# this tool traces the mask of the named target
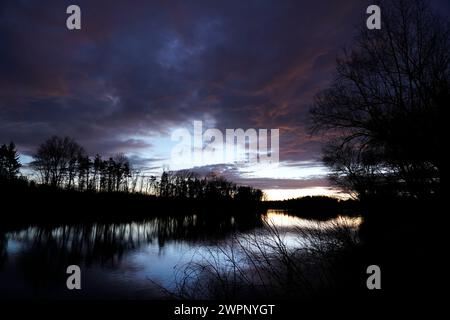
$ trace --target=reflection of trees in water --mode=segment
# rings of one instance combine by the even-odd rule
[[[234,216],[226,215],[222,216],[210,215],[207,214],[203,215],[195,215],[172,217],[157,218],[153,219],[151,223],[155,225],[158,242],[159,246],[164,246],[166,241],[175,240],[200,241],[213,241],[222,239],[227,236],[230,232],[237,231],[246,231],[262,225],[262,221],[260,215],[251,215],[253,214]]]
[[[49,270],[62,270],[61,268],[70,264],[82,264],[86,265],[99,264],[103,266],[115,266],[121,259],[124,253],[136,249],[145,244],[157,243],[162,249],[167,241],[212,241],[219,240],[234,230],[244,231],[261,225],[260,216],[238,217],[225,216],[220,218],[216,217],[212,218],[201,215],[190,215],[188,216],[162,217],[148,219],[140,222],[120,223],[100,223],[81,225],[67,225],[55,227],[30,227],[26,230],[8,234],[11,238],[20,241],[24,244],[24,255],[31,265],[55,265],[53,269],[51,266]]]
[[[134,231],[134,225],[130,223],[121,225],[117,224],[67,225],[53,228],[49,227],[31,227],[23,231],[11,234],[11,238],[19,241],[24,245],[18,257],[17,262],[26,279],[34,288],[45,287],[52,283],[64,283],[66,276],[65,272],[68,265],[74,264],[88,266],[96,264],[104,266],[113,266],[117,264],[126,250],[131,250],[146,239],[145,226],[136,233]]]
[[[22,250],[18,253],[16,262],[26,281],[30,283],[33,288],[44,288],[52,284],[60,286],[67,276],[65,272],[68,265],[75,264],[82,266],[88,266],[99,265],[103,267],[116,267],[125,253],[136,249],[143,245],[155,243],[161,248],[169,241],[216,241],[222,239],[232,231],[243,231],[262,225],[260,216],[233,217],[229,216],[211,218],[201,215],[190,215],[188,216],[160,217],[137,222],[123,223],[98,223],[92,224],[37,227],[33,226],[21,231],[0,235],[0,264],[6,260],[7,249],[6,247],[7,239],[15,240],[22,243]]]

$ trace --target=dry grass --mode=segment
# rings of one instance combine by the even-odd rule
[[[202,248],[200,256],[196,256],[188,263],[178,267],[176,271],[176,288],[170,292],[166,290],[173,297],[188,299],[262,299],[266,298],[287,299],[313,296],[336,291],[342,282],[342,265],[349,262],[344,260],[358,245],[357,231],[354,226],[345,224],[344,220],[333,223],[324,228],[319,225],[309,228],[297,227],[294,231],[296,236],[294,243],[288,241],[283,233],[272,223],[266,221],[264,230],[255,231],[251,234],[235,234],[231,240],[220,246]]]

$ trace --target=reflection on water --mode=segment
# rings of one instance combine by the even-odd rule
[[[290,215],[288,215],[285,211],[281,210],[269,210],[266,214],[262,216],[263,221],[277,227],[291,228],[314,229],[319,229],[324,230],[332,228],[338,226],[345,225],[352,228],[358,228],[362,221],[362,217],[346,217],[338,216],[338,217],[323,221],[324,220],[317,220],[305,219]]]
[[[286,215],[282,211],[270,211],[263,216],[227,216],[210,218],[198,215],[153,218],[138,222],[122,223],[53,226],[41,227],[32,226],[19,231],[0,233],[0,297],[14,298],[19,297],[106,298],[157,298],[161,296],[155,281],[169,288],[173,285],[174,268],[199,256],[205,248],[220,247],[234,234],[245,235],[257,230],[264,237],[264,222],[270,222],[291,238],[296,236],[291,230],[294,225],[303,228],[326,228],[327,224],[344,222],[357,226],[361,221],[348,218],[318,223]],[[68,291],[65,286],[67,266],[72,264],[80,265],[82,272],[82,291]]]

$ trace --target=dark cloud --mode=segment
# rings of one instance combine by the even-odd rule
[[[274,1],[257,0],[241,1],[76,1],[82,10],[82,31],[68,31],[65,26],[67,1],[36,1],[19,0],[0,2],[0,142],[14,139],[23,153],[31,154],[38,143],[53,134],[73,136],[91,153],[131,152],[153,146],[134,137],[168,133],[168,129],[195,119],[214,119],[217,128],[281,128],[280,159],[296,161],[318,159],[320,155],[320,138],[307,134],[308,112],[314,93],[326,86],[332,74],[336,54],[351,41],[356,25],[365,23],[366,1],[351,0],[297,1],[292,0]]]

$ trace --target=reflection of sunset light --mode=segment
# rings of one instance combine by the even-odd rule
[[[265,222],[278,227],[289,227],[297,225],[300,219],[297,217],[292,216],[284,214],[283,211],[272,210],[268,210],[267,214],[263,216],[263,218]]]
[[[268,210],[267,214],[263,216],[265,222],[276,227],[298,227],[304,229],[326,229],[338,226],[345,226],[353,228],[359,227],[362,222],[362,217],[348,217],[340,216],[324,221],[311,220],[297,217],[285,214],[279,210]]]

